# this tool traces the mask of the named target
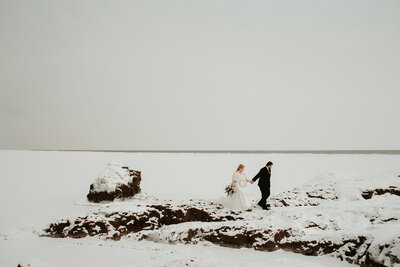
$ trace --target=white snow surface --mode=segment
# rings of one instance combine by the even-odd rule
[[[278,219],[281,225],[293,223],[293,217],[300,230],[317,219],[320,224],[327,224],[326,236],[333,233],[331,227],[338,227],[346,231],[361,232],[375,236],[378,243],[379,238],[389,241],[400,232],[398,221],[392,221],[390,227],[382,228],[374,226],[360,215],[376,216],[378,221],[399,215],[398,197],[386,194],[361,201],[360,190],[386,184],[395,175],[400,173],[400,155],[304,154],[206,154],[85,152],[29,151],[14,151],[0,150],[0,185],[3,190],[0,196],[0,266],[16,266],[20,264],[34,266],[247,266],[345,266],[350,264],[329,256],[312,257],[283,251],[263,252],[250,249],[231,249],[208,244],[188,245],[146,241],[124,238],[117,242],[94,237],[79,239],[56,239],[39,237],[38,233],[50,223],[62,218],[69,218],[101,211],[137,209],[137,203],[162,201],[174,203],[186,202],[190,199],[216,200],[224,194],[224,185],[230,181],[232,172],[240,162],[245,164],[249,179],[269,160],[273,161],[271,197],[293,188],[305,188],[332,187],[331,194],[338,197],[335,201],[320,206],[317,211],[308,206],[284,209],[277,207],[271,211],[270,216],[257,209],[245,216],[259,218],[250,222],[246,227],[268,227],[268,223]],[[142,193],[130,201],[118,201],[106,204],[93,204],[86,201],[85,197],[94,178],[106,166],[106,170],[96,178],[113,175],[115,183],[125,181],[121,176],[115,177],[109,162],[126,162],[130,168],[142,171]],[[174,225],[154,232],[161,241],[170,238],[174,226],[178,232],[186,225]],[[260,198],[257,186],[247,186],[246,191],[247,197],[254,203]],[[333,225],[326,219],[330,216],[337,216],[340,225]],[[313,228],[306,228],[310,235],[322,233]],[[229,222],[229,224],[243,227],[242,222]],[[380,208],[386,205],[392,208],[387,210]],[[392,250],[400,250],[395,245]]]

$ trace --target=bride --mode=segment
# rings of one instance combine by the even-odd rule
[[[241,164],[237,167],[237,170],[233,173],[232,180],[232,184],[234,187],[234,193],[230,196],[227,197],[224,204],[227,208],[239,210],[246,210],[250,208],[250,205],[245,195],[244,188],[246,187],[247,183],[247,182],[252,183],[254,182],[252,180],[248,180],[244,172],[244,166],[245,165]]]

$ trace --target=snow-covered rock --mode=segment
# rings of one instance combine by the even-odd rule
[[[278,207],[291,206],[315,206],[332,202],[333,201],[342,203],[348,201],[352,202],[371,198],[377,195],[390,194],[400,196],[400,179],[393,173],[389,173],[376,177],[362,177],[351,174],[345,175],[329,174],[317,177],[305,183],[302,187],[298,187],[275,195],[270,198],[271,205]]]
[[[88,200],[94,202],[108,201],[112,201],[117,198],[123,198],[132,197],[141,191],[140,185],[141,177],[141,172],[136,170],[131,169],[127,166],[123,164],[114,162],[108,164],[105,170],[96,177],[93,184],[91,184],[89,192],[87,196]]]
[[[331,255],[347,261],[365,266],[393,266],[400,263],[400,180],[395,173],[377,177],[344,176],[315,180],[302,186],[270,197],[272,210],[264,211],[254,206],[253,210],[240,212],[228,210],[211,201],[191,200],[183,202],[171,201],[162,201],[152,198],[135,197],[126,203],[115,203],[105,206],[97,212],[70,220],[62,220],[51,224],[44,231],[45,236],[78,238],[97,235],[102,238],[146,240],[169,243],[210,243],[235,248],[246,247],[264,251],[285,250],[310,255]]]

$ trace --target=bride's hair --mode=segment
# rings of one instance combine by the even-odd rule
[[[241,163],[237,168],[236,172],[237,171],[238,171],[244,167],[243,163],[242,165]]]

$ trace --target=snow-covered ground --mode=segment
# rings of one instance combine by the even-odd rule
[[[109,162],[114,161],[124,162],[142,172],[142,192],[163,199],[178,201],[193,199],[204,199],[213,200],[222,196],[225,185],[230,182],[231,176],[237,165],[242,162],[246,167],[245,172],[251,178],[269,160],[274,162],[272,178],[272,195],[301,186],[312,179],[312,183],[328,181],[336,178],[357,177],[384,177],[400,172],[400,155],[278,154],[194,154],[143,153],[59,152],[0,151],[0,187],[3,191],[0,195],[0,266],[15,266],[19,263],[40,266],[186,266],[267,266],[335,266],[347,264],[335,258],[326,256],[314,257],[281,251],[271,252],[263,252],[250,249],[239,249],[224,248],[213,245],[190,245],[157,243],[124,238],[117,242],[94,237],[79,239],[54,239],[39,237],[37,233],[50,223],[62,218],[70,218],[86,214],[93,211],[95,205],[85,205],[85,197],[89,190],[89,186]],[[245,191],[251,200],[259,199],[258,186],[248,186]]]

